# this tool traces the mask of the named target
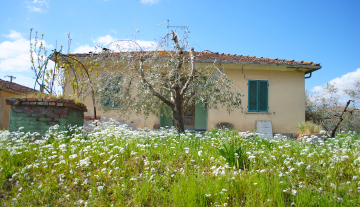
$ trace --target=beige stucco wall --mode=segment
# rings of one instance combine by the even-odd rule
[[[137,116],[136,113],[132,113],[129,117],[129,118],[125,120],[121,118],[120,114],[118,109],[112,109],[105,112],[97,104],[96,112],[96,116],[100,116],[102,121],[103,120],[109,120],[110,118],[120,122],[123,122],[136,129],[145,129],[143,128],[153,129],[154,125],[156,124],[160,124],[160,117],[158,117],[153,115],[147,116],[149,117],[143,116]],[[90,96],[89,96],[85,98],[85,102],[84,103],[87,107],[88,111],[84,113],[84,116],[94,116],[94,108],[93,101]],[[66,84],[65,91],[65,93],[67,97],[71,94],[72,94],[72,88],[70,84]],[[104,71],[95,69],[93,73],[94,75],[97,70],[98,74],[98,77],[102,77],[104,73]],[[101,100],[97,100],[98,103]]]
[[[243,110],[239,109],[234,111],[229,115],[225,109],[213,110],[209,110],[208,117],[208,131],[218,123],[227,122],[232,124],[240,131],[256,131],[255,120],[272,120],[273,133],[295,133],[297,130],[297,124],[305,120],[305,84],[304,77],[305,73],[303,68],[296,68],[283,66],[260,64],[217,64],[217,66],[223,69],[229,78],[234,80],[234,90],[240,91],[244,96],[242,102]],[[269,113],[247,113],[247,100],[248,94],[247,79],[264,80],[268,80],[269,84]],[[121,120],[117,108],[106,112],[97,107],[97,116],[101,116],[103,120],[110,118],[130,124],[136,128],[153,128],[154,124],[159,124],[160,118],[156,116],[149,117],[132,115],[126,120]],[[93,116],[94,114],[92,99],[88,97],[84,100],[88,110],[84,116]],[[71,94],[71,86],[67,83],[66,90],[66,94]],[[202,63],[197,65],[198,68],[204,67],[210,63]],[[102,77],[103,71],[99,71],[99,77]]]
[[[15,93],[10,91],[2,90],[0,88],[0,130],[5,129],[9,130],[9,116],[11,107],[10,105],[6,105],[6,103],[5,99],[8,98],[16,98],[21,97],[24,95],[17,93]]]
[[[234,89],[240,91],[244,96],[242,100],[242,110],[235,110],[229,115],[225,109],[215,110],[209,110],[208,130],[215,126],[217,123],[226,122],[233,124],[239,131],[256,131],[256,120],[271,120],[274,133],[295,133],[297,130],[297,124],[305,120],[305,89],[304,72],[294,71],[286,71],[286,69],[278,71],[276,70],[266,70],[265,67],[253,66],[243,70],[235,69],[225,69],[225,72],[229,78],[234,79]],[[263,80],[268,80],[269,86],[268,96],[269,98],[269,105],[268,113],[247,113],[248,95],[248,79]]]

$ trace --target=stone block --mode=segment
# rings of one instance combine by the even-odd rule
[[[30,102],[36,102],[37,100],[37,98],[27,98],[26,100]]]
[[[48,102],[47,102],[41,101],[43,102],[37,102],[37,105],[48,105]]]
[[[54,110],[54,113],[57,114],[66,114],[69,112],[66,110]]]
[[[11,110],[16,113],[24,113],[24,112],[23,108],[19,107],[13,107]]]
[[[57,114],[45,114],[45,117],[50,118],[57,118],[60,116]]]
[[[61,113],[60,118],[65,118],[66,120],[67,116],[68,115],[63,114],[62,115]]]
[[[74,105],[70,103],[65,103],[64,106],[69,107],[74,107]]]

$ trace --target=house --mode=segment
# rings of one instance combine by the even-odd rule
[[[0,79],[0,129],[9,129],[9,116],[11,107],[10,105],[6,105],[6,103],[5,99],[8,98],[17,98],[22,97],[27,94],[37,92],[37,91],[28,87],[20,85],[16,83],[11,82]]]
[[[225,109],[215,110],[210,110],[199,105],[194,106],[184,113],[185,128],[196,130],[209,130],[216,126],[232,126],[240,131],[260,131],[265,128],[268,128],[272,134],[279,133],[290,135],[296,132],[298,123],[305,121],[305,79],[311,77],[311,73],[321,68],[319,63],[279,59],[275,59],[251,56],[247,56],[208,52],[195,52],[197,68],[201,68],[214,63],[223,69],[228,78],[234,80],[233,89],[241,92],[244,96],[242,100],[242,109],[235,110],[229,115]],[[163,116],[151,116],[146,119],[141,116],[137,116],[134,114],[125,122],[137,128],[148,128],[152,129],[164,126],[171,125],[171,120]],[[97,111],[97,115],[103,117],[118,119],[116,108],[105,113],[101,109]],[[91,54],[72,54],[81,61],[91,56]],[[85,101],[85,105],[90,109],[92,106],[92,101],[89,96]],[[89,110],[85,116],[93,116],[92,110]],[[67,93],[71,94],[71,87],[67,86]],[[103,71],[98,71],[101,76]]]

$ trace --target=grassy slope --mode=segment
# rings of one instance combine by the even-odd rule
[[[34,141],[31,135],[20,132],[11,134],[7,131],[0,132],[0,199],[2,205],[28,206],[32,205],[69,206],[77,205],[84,206],[204,206],[285,206],[289,205],[302,206],[353,206],[360,203],[359,135],[343,134],[319,144],[299,143],[279,137],[269,140],[260,139],[256,134],[249,134],[245,137],[240,138],[237,132],[223,130],[199,134],[195,133],[178,134],[171,130],[155,131],[131,131],[110,121],[97,127],[92,132],[86,132],[80,128],[70,129],[71,133],[67,132],[59,132],[55,129],[41,140]]]

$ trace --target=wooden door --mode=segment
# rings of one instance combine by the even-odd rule
[[[186,129],[189,130],[193,130],[195,129],[194,125],[195,121],[195,104],[193,104],[187,108],[184,112],[183,119],[184,117],[184,127],[186,131]]]

